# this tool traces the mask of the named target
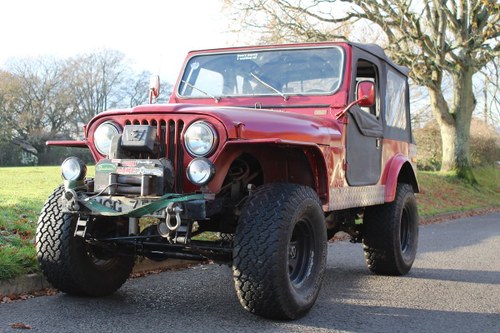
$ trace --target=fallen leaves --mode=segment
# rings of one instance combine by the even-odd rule
[[[486,208],[470,210],[462,212],[458,212],[445,214],[437,215],[430,217],[425,217],[421,218],[420,223],[421,224],[425,225],[429,224],[438,223],[454,219],[465,218],[479,215],[483,215],[492,213],[500,211],[500,207],[489,207],[491,208]]]
[[[56,289],[50,288],[46,288],[38,291],[34,291],[30,293],[17,294],[5,295],[6,296],[0,295],[0,304],[5,303],[11,303],[15,301],[25,300],[40,296],[50,296],[54,295],[58,292]]]
[[[19,322],[17,323],[10,324],[11,328],[16,329],[32,329],[32,327],[31,326],[24,323]]]

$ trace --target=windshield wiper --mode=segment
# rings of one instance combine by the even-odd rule
[[[189,87],[196,90],[197,91],[202,93],[203,94],[212,98],[217,102],[221,101],[220,100],[220,97],[217,97],[191,84],[184,80],[180,81]]]
[[[256,75],[254,73],[250,73],[251,76],[264,86],[280,95],[286,101],[288,100],[288,96],[283,93],[268,83],[264,81]]]

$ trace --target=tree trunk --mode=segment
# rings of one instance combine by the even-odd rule
[[[475,100],[472,88],[472,69],[453,77],[453,99],[450,110],[441,90],[433,88],[429,89],[431,100],[431,107],[440,128],[442,144],[442,158],[441,171],[455,171],[458,177],[466,180],[472,184],[476,184],[477,182],[472,172],[470,161],[470,128],[472,117],[472,113],[475,106]]]

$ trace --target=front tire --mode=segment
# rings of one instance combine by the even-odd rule
[[[105,296],[113,293],[126,281],[134,265],[135,258],[131,256],[119,256],[87,244],[83,238],[74,236],[76,224],[78,217],[74,215],[62,213],[61,199],[64,190],[62,186],[54,191],[48,199],[43,208],[39,218],[36,236],[36,244],[37,254],[41,269],[49,282],[60,291],[70,294],[84,296]]]
[[[272,319],[295,319],[307,313],[316,301],[325,270],[327,250],[326,230],[323,211],[316,193],[309,187],[292,184],[269,184],[260,187],[251,195],[244,207],[235,233],[233,256],[233,274],[238,298],[245,309],[255,314]]]
[[[409,272],[413,264],[417,252],[418,234],[418,225],[419,221],[417,205],[412,186],[408,184],[399,183],[397,189],[395,201],[381,205],[366,208],[364,215],[363,228],[363,240],[365,257],[368,268],[374,273],[384,275],[403,275]]]

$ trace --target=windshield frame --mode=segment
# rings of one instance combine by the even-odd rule
[[[231,98],[275,97],[280,97],[286,100],[290,96],[325,96],[332,95],[338,92],[342,88],[346,66],[346,50],[340,45],[319,45],[315,46],[287,47],[274,47],[264,48],[260,47],[254,48],[240,48],[216,51],[199,51],[192,54],[185,61],[175,89],[175,96],[182,99],[214,99],[217,103],[220,99]],[[339,53],[338,66],[338,79],[333,90],[327,91],[319,92],[303,92],[299,93],[289,92],[283,92],[278,89],[268,89],[264,92],[248,94],[215,94],[212,92],[207,92],[201,87],[194,85],[194,89],[201,93],[195,96],[183,94],[186,88],[190,86],[185,83],[190,78],[189,67],[194,58],[206,56],[229,55],[234,54],[235,56],[242,55],[250,55],[255,53],[259,54],[264,52],[283,51],[293,51],[315,50],[336,49]],[[247,73],[252,75],[252,72]]]

